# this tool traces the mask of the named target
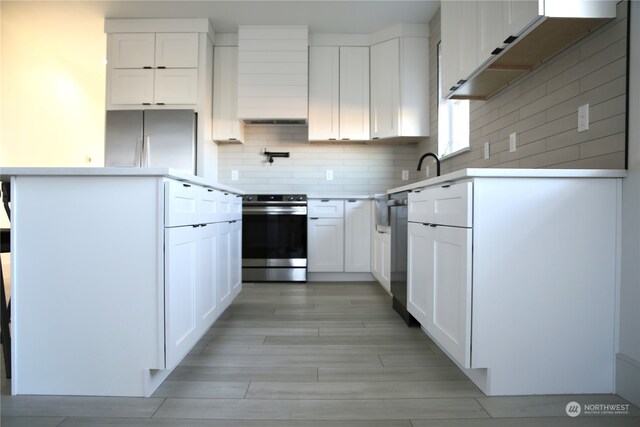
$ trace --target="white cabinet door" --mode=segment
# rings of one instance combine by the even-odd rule
[[[152,33],[118,33],[110,35],[110,47],[109,63],[112,68],[150,68],[154,67],[155,63],[154,55],[155,51],[155,35]]]
[[[371,204],[370,200],[347,200],[345,203],[345,259],[344,272],[371,272]]]
[[[221,314],[230,304],[232,299],[231,292],[231,274],[230,270],[231,248],[231,224],[227,222],[223,222],[214,224],[216,228],[217,240],[217,265],[218,269],[217,273],[217,292],[219,304],[219,309]]]
[[[198,33],[156,33],[155,38],[155,66],[158,68],[198,68]]]
[[[231,292],[233,297],[237,296],[242,289],[241,265],[242,253],[242,221],[238,220],[231,221],[231,234],[230,257],[229,266],[230,264],[230,268],[229,275],[230,273]]]
[[[371,135],[372,139],[384,138],[398,135],[400,104],[400,39],[393,39],[371,46]]]
[[[340,77],[340,48],[336,46],[310,46],[309,51],[309,113],[308,126],[309,140],[339,140],[339,113]]]
[[[471,229],[441,226],[432,226],[409,222],[408,265],[408,310],[423,326],[435,341],[456,361],[465,368],[470,368],[471,340]]]
[[[341,140],[369,140],[369,95],[370,91],[369,82],[369,47],[340,47],[340,92],[339,123]]]
[[[503,19],[502,32],[503,40],[511,36],[517,36],[522,33],[525,29],[539,17],[538,12],[539,4],[539,0],[506,0],[502,2],[503,8]]]
[[[130,105],[151,105],[154,101],[154,70],[150,69],[113,69],[111,72],[109,95],[111,104]]]
[[[460,36],[459,29],[459,25],[461,10],[461,2],[457,1],[445,1],[441,3],[441,44],[440,48],[441,62],[440,67],[441,75],[440,84],[443,97],[446,96],[457,83],[460,78],[458,72],[460,67],[459,62]]]
[[[428,322],[431,316],[432,304],[431,288],[429,284],[429,279],[430,273],[433,269],[432,265],[433,261],[433,246],[432,233],[429,226],[417,223],[408,223],[408,249],[407,254],[408,258],[407,285],[407,309],[423,327],[427,328]]]
[[[341,218],[308,218],[308,272],[344,272],[344,220]]]
[[[184,104],[196,104],[198,96],[197,90],[198,86],[198,77],[197,68],[188,68],[184,69],[158,69],[154,71],[154,103],[159,104],[173,104],[177,105]]]
[[[214,52],[213,93],[213,140],[220,142],[243,142],[244,138],[243,127],[238,117],[237,111],[238,93],[238,47],[216,46]]]
[[[504,40],[502,31],[503,21],[502,15],[503,13],[503,2],[495,0],[489,0],[487,1],[481,1],[477,2],[477,62],[478,66],[482,65],[485,61],[491,58],[493,50],[502,46]]]
[[[383,286],[390,292],[391,261],[391,235],[388,233],[382,233],[381,244],[381,253],[380,270],[382,281]]]
[[[374,234],[373,245],[372,273],[386,291],[390,292],[390,279],[391,257],[390,245],[391,239],[390,234],[377,231]]]
[[[466,79],[478,67],[477,36],[477,27],[478,23],[477,16],[477,1],[461,1],[460,14],[458,27],[460,44],[457,52],[459,56],[458,63],[459,68],[457,73],[460,79]]]
[[[217,238],[215,224],[206,224],[196,229],[198,234],[196,252],[197,274],[195,298],[196,319],[200,336],[206,332],[216,319],[218,313],[217,308],[218,301],[216,296],[217,254]]]
[[[190,227],[165,228],[165,361],[167,369],[171,369],[179,362],[195,343],[198,337],[196,313],[196,287],[198,276],[196,269],[197,261],[197,229]]]

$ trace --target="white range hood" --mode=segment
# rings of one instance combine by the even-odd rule
[[[306,124],[308,115],[308,26],[240,26],[238,36],[238,118],[246,124]]]

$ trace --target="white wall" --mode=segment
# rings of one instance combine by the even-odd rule
[[[629,125],[628,177],[623,180],[622,256],[622,265],[620,303],[619,347],[616,366],[617,381],[616,392],[640,407],[640,125],[638,119],[640,115],[640,2],[632,1],[631,6],[630,62]]]
[[[84,2],[55,3],[37,2],[0,2],[1,12],[2,57],[0,157],[0,166],[103,166],[104,113],[106,36],[103,31],[103,16],[84,6]]]

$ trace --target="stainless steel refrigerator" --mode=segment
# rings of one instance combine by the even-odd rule
[[[169,167],[196,175],[196,113],[192,110],[107,110],[106,121],[105,154],[105,167]]]

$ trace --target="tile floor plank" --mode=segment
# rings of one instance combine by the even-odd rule
[[[60,425],[65,419],[65,417],[36,417],[28,416],[22,417],[8,416],[0,415],[0,426],[5,427],[55,427]]]
[[[412,343],[408,342],[404,344],[386,345],[257,345],[251,346],[216,344],[208,345],[195,354],[240,355],[346,355],[369,354],[383,355],[384,354],[434,354],[433,350],[427,345],[423,343]]]
[[[347,399],[410,399],[460,397],[480,397],[485,395],[469,380],[456,380],[454,381],[412,381],[402,382],[398,381],[376,382],[251,382],[246,395],[247,399]]]
[[[95,416],[122,417],[151,417],[165,400],[161,398],[141,398],[107,397],[51,396],[2,396],[2,416],[44,416],[48,417],[69,416]]]
[[[209,419],[205,420],[187,419],[138,419],[116,418],[107,419],[103,418],[81,418],[69,417],[59,427],[179,427],[411,427],[411,420],[391,420],[377,421],[373,420],[355,421],[340,421],[288,420],[221,420]]]
[[[437,399],[383,399],[361,400],[273,400],[251,399],[170,399],[166,400],[154,415],[153,418],[190,418],[287,420],[361,420],[432,419],[456,417],[461,418],[481,418],[489,416],[473,398]]]
[[[165,380],[157,390],[153,393],[152,397],[195,398],[244,398],[250,382],[232,382],[210,381],[187,381]]]
[[[419,381],[442,380],[456,380],[467,379],[463,372],[455,366],[434,366],[430,367],[393,367],[373,368],[363,367],[344,369],[346,368],[318,368],[318,381],[335,381],[339,382],[350,381]]]
[[[199,354],[197,355],[187,355],[180,365],[185,366],[237,367],[333,367],[366,366],[382,366],[378,355],[233,355]]]
[[[297,367],[229,367],[189,366],[181,364],[169,375],[168,380],[185,381],[219,381],[228,382],[273,381],[317,381],[317,368]]]

